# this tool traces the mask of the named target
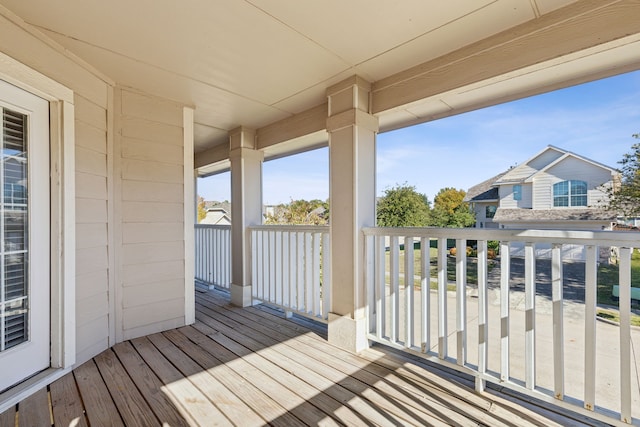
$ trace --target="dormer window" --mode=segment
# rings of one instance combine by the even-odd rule
[[[575,180],[569,180],[556,183],[553,187],[553,203],[554,207],[587,207],[587,184],[585,181]]]

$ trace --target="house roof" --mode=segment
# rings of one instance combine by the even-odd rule
[[[108,83],[134,89],[194,107],[196,168],[228,157],[229,132],[241,126],[256,130],[256,145],[268,158],[327,144],[327,90],[356,75],[371,83],[370,112],[376,116],[382,132],[619,73],[636,66],[640,56],[637,21],[633,19],[635,9],[573,0],[540,0],[427,2],[419,0],[369,2],[365,0],[343,1],[338,0],[294,2],[266,0],[225,1],[221,0],[182,2],[171,0],[138,1],[118,0],[103,1],[65,0],[64,5],[50,0],[0,0],[0,13],[57,50]],[[107,99],[105,89],[91,86],[84,89]],[[33,64],[42,64],[46,59],[33,57]],[[606,62],[597,61],[598,54],[607,55]]]
[[[463,201],[467,202],[490,201],[495,201],[499,200],[498,187],[494,186],[494,183],[499,180],[502,176],[509,171],[505,171],[474,186],[468,189],[468,190]]]
[[[496,222],[533,222],[556,221],[615,221],[617,217],[615,213],[602,209],[587,208],[577,209],[557,209],[512,209],[498,208],[493,219]]]

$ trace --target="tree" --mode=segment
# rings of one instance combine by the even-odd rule
[[[203,197],[198,197],[197,208],[197,222],[200,223],[206,216],[205,202]]]
[[[308,201],[301,199],[299,200],[293,200],[288,204],[281,204],[274,207],[273,211],[267,214],[265,220],[265,224],[278,224],[301,225],[324,225],[328,224],[329,218],[329,202],[316,199]]]
[[[430,206],[426,195],[417,192],[414,186],[409,186],[406,182],[402,185],[396,184],[396,186],[386,190],[384,196],[380,198],[377,204],[377,225],[383,227],[409,227],[414,226],[419,227],[428,225]]]
[[[454,188],[448,187],[440,190],[434,199],[434,207],[431,213],[431,219],[429,225],[439,227],[459,228],[472,226],[475,222],[475,216],[468,203],[463,202],[466,192],[463,190],[458,190]]]
[[[608,197],[606,208],[615,212],[624,217],[631,217],[640,216],[640,143],[634,143],[631,147],[631,152],[624,154],[622,159],[618,162],[621,166],[619,180],[612,185],[605,187],[604,190]],[[640,134],[633,134],[632,137],[636,139],[640,139]]]

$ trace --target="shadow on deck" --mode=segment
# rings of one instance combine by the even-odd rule
[[[472,425],[510,426],[595,425],[599,423],[575,414],[551,411],[548,407],[490,390],[482,394],[475,393],[470,379],[451,375],[410,357],[377,345],[359,355],[341,350],[326,343],[326,327],[301,319],[285,320],[280,312],[263,306],[242,309],[230,306],[227,294],[216,291],[196,295],[196,324],[189,326],[120,343],[77,368],[69,374],[0,415],[0,426],[85,425],[117,425],[138,426],[167,425],[232,425],[247,426],[270,425]]]

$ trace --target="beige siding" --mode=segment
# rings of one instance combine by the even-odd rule
[[[534,209],[548,209],[553,207],[553,184],[567,180],[581,180],[587,182],[588,194],[588,206],[595,206],[604,195],[600,187],[603,184],[611,180],[611,175],[610,171],[573,157],[570,157],[535,177],[534,184]]]
[[[126,339],[184,324],[184,208],[184,184],[183,109],[181,105],[165,100],[124,89],[116,89],[116,110],[120,112],[117,121],[119,135],[117,149],[120,184],[120,207],[118,211],[121,219],[118,233],[121,250],[119,256],[121,292],[119,302],[121,309],[121,338]]]
[[[505,208],[511,209],[516,208],[532,208],[532,186],[529,184],[520,184],[522,192],[521,195],[521,200],[515,200],[513,192],[513,184],[506,184],[499,187],[500,207]]]
[[[109,177],[107,157],[107,111],[105,106],[100,106],[76,94],[75,98],[76,112],[76,299],[76,323],[78,327],[76,336],[77,362],[81,363],[94,356],[96,351],[102,351],[109,346],[109,323],[111,307],[109,301],[109,268],[108,203],[108,183]]]

